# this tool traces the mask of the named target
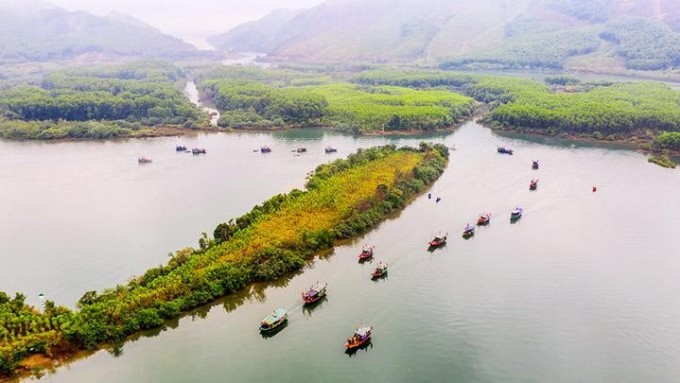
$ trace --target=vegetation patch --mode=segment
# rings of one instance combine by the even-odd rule
[[[0,291],[0,375],[10,375],[20,369],[22,360],[36,354],[52,358],[64,357],[82,349],[95,349],[103,345],[122,341],[128,336],[142,330],[162,326],[166,319],[174,318],[186,311],[241,289],[249,282],[273,280],[300,268],[317,252],[330,248],[339,240],[357,236],[384,220],[389,214],[404,207],[412,198],[441,175],[448,161],[448,149],[442,145],[430,145],[422,143],[418,149],[387,146],[361,150],[345,159],[319,166],[307,179],[307,191],[294,190],[289,193],[275,196],[243,216],[216,226],[213,240],[204,235],[199,242],[200,249],[187,248],[177,251],[166,264],[149,270],[127,283],[101,292],[87,291],[78,302],[78,310],[72,311],[47,300],[42,311],[26,304],[24,295],[17,293],[13,298]]]
[[[394,86],[373,86],[369,84],[330,83],[301,86],[293,86],[310,77],[295,77],[300,72],[284,71],[266,71],[254,68],[221,69],[204,76],[200,84],[202,91],[223,113],[218,124],[223,127],[246,128],[301,127],[323,125],[357,133],[368,133],[378,131],[425,131],[448,127],[472,115],[475,104],[471,98],[442,89],[417,90]],[[221,73],[228,78],[217,79]]]
[[[77,138],[107,138],[133,135],[144,127],[167,125],[194,127],[203,114],[192,105],[175,84],[183,77],[182,71],[172,65],[162,62],[138,62],[121,66],[60,71],[47,75],[39,85],[17,87],[0,92],[0,137],[30,139]]]
[[[666,168],[675,168],[677,164],[672,160],[671,160],[669,156],[665,154],[661,154],[663,155],[653,155],[648,158],[649,163],[650,162]]]

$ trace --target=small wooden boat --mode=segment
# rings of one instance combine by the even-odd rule
[[[345,346],[347,350],[354,350],[359,348],[369,343],[371,339],[372,333],[372,326],[364,326],[357,329],[351,337],[346,340]]]
[[[141,156],[143,157],[138,157],[138,163],[141,164],[148,164],[152,163],[152,159],[145,157]]]
[[[287,311],[283,308],[279,308],[271,313],[271,314],[261,321],[259,328],[259,332],[265,333],[274,331],[284,324],[287,319]]]
[[[260,148],[260,152],[263,153],[269,153],[273,150],[268,146],[261,146]]]
[[[187,151],[187,150],[186,146],[177,145],[176,147],[176,151],[179,152],[183,152]]]
[[[533,161],[532,162],[532,169],[539,169],[539,161],[535,160]]]
[[[485,213],[481,215],[480,216],[477,221],[477,225],[481,225],[480,226],[489,224],[490,222],[491,217],[490,213]]]
[[[506,154],[513,155],[513,150],[509,148],[507,148],[503,146],[498,146],[497,148],[497,152],[502,154]]]
[[[327,146],[325,149],[325,153],[333,153],[338,151],[338,149],[336,148],[331,146]]]
[[[193,155],[206,154],[206,150],[202,148],[194,148],[193,147],[192,152]]]
[[[298,153],[302,153],[307,152],[307,149],[304,147],[299,147],[295,149],[295,152]]]
[[[432,248],[434,248],[442,246],[446,243],[447,239],[447,235],[441,236],[442,235],[437,235],[427,244]]]
[[[538,183],[538,179],[532,179],[530,182],[530,184],[529,189],[532,190],[532,191],[537,189]]]
[[[373,257],[374,251],[374,246],[372,247],[364,246],[361,252],[358,256],[359,262],[362,262],[367,260]]]
[[[387,275],[388,265],[389,264],[385,263],[379,262],[378,265],[372,273],[371,275],[372,279],[377,279],[385,277]]]
[[[516,220],[522,217],[523,210],[520,206],[517,207],[511,211],[511,215],[510,216],[511,220]]]
[[[475,227],[472,225],[471,225],[468,223],[464,229],[462,236],[465,238],[469,238],[473,236],[475,232]]]
[[[326,295],[327,283],[321,284],[317,282],[316,284],[311,287],[308,291],[302,293],[302,298],[305,304],[310,304],[318,301]]]

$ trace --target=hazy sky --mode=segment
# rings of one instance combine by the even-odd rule
[[[47,1],[70,10],[83,10],[102,15],[106,14],[111,11],[116,11],[130,15],[152,25],[166,33],[172,34],[184,38],[188,38],[223,32],[242,22],[258,19],[273,10],[281,8],[296,9],[309,7],[323,2],[323,0],[47,0]]]

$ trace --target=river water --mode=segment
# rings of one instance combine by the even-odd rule
[[[200,95],[196,85],[194,81],[190,80],[185,84],[184,92],[188,99],[196,106],[207,113],[210,117],[210,122],[212,126],[217,126],[220,116],[219,110],[204,105],[200,99]]]
[[[115,351],[101,351],[45,375],[40,381],[51,382],[369,382],[680,382],[680,272],[679,201],[680,173],[648,164],[641,154],[625,150],[522,137],[500,137],[471,121],[452,134],[426,138],[456,146],[448,169],[431,188],[432,200],[425,193],[397,215],[363,237],[314,262],[301,273],[273,284],[258,285],[170,324],[167,330],[149,333]],[[201,231],[211,231],[215,224],[241,214],[272,195],[302,186],[305,174],[320,163],[348,155],[357,148],[387,143],[416,144],[421,138],[360,138],[319,130],[201,135],[193,138],[163,138],[101,142],[21,143],[0,141],[0,175],[5,182],[0,192],[1,291],[25,291],[33,304],[41,291],[59,303],[73,305],[84,291],[114,286],[166,260],[169,251],[195,243]],[[390,262],[389,278],[374,283],[369,277],[373,264],[358,264],[356,256],[364,243],[375,245],[376,259]],[[277,307],[290,309],[288,326],[273,337],[263,338],[256,332],[259,321]],[[346,356],[341,343],[362,323],[374,326],[373,346]],[[309,311],[301,307],[300,291],[317,281],[329,282],[328,299]],[[492,222],[467,241],[460,237],[461,229],[484,211],[492,212]],[[425,243],[440,229],[451,237],[447,247],[428,253]],[[175,152],[176,143],[207,148],[205,157]],[[517,205],[524,207],[524,217],[511,225],[508,212]],[[497,143],[515,148],[515,156],[496,154]],[[339,148],[338,154],[326,155],[322,150],[329,143]],[[274,150],[266,155],[252,151],[265,143]],[[155,160],[146,166],[136,164],[138,154]],[[530,178],[540,178],[538,191],[528,191]],[[305,145],[309,152],[296,157],[290,150]],[[541,169],[531,170],[533,159],[540,159]]]

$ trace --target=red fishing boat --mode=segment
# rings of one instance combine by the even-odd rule
[[[491,217],[490,213],[485,213],[481,215],[480,216],[477,221],[477,225],[481,225],[480,226],[489,224],[490,222]]]
[[[372,334],[372,326],[365,326],[357,329],[351,337],[346,340],[345,346],[347,350],[354,350],[360,348],[365,345],[366,345],[370,342]]]
[[[532,179],[530,183],[529,189],[532,190],[536,190],[537,188],[538,183],[538,179]]]
[[[441,236],[443,235],[437,235],[428,243],[431,248],[434,248],[442,246],[446,243],[447,239],[447,235]]]
[[[373,257],[374,249],[374,247],[364,246],[361,252],[358,257],[359,261],[362,262],[367,260]]]
[[[388,264],[386,263],[379,262],[377,267],[376,268],[372,273],[372,279],[377,279],[382,278],[387,275],[387,270]]]

